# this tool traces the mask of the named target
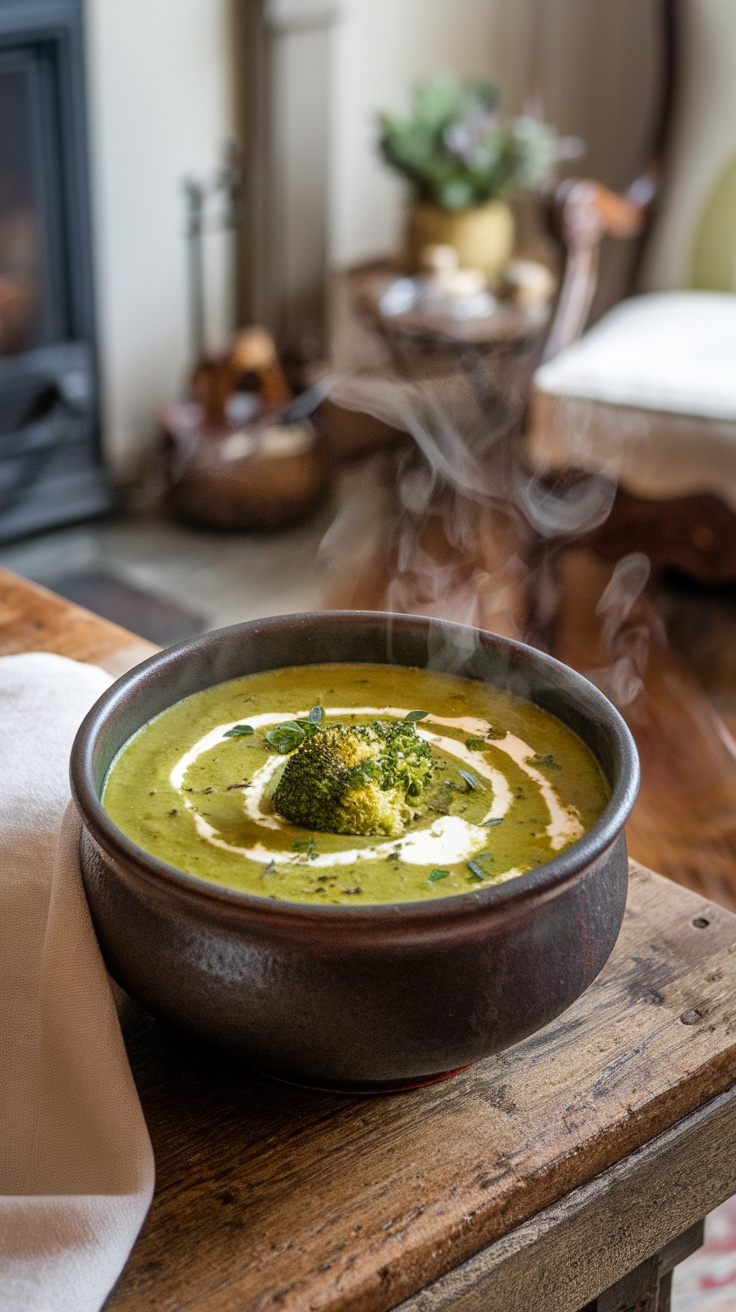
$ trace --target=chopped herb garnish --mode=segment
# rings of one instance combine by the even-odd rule
[[[363,780],[373,780],[380,781],[381,777],[381,768],[375,759],[368,757],[356,765],[350,768],[350,774],[352,779],[359,783]],[[390,780],[385,782],[381,785],[384,791],[393,786]]]
[[[465,745],[468,750],[475,751],[484,750],[487,745],[483,739],[477,738],[469,738],[465,740]]]
[[[447,870],[439,868],[434,868],[428,876],[428,882],[435,882],[449,877],[450,872]]]
[[[314,842],[314,839],[311,835],[308,840],[301,840],[295,841],[292,845],[292,850],[302,852],[306,854],[308,860],[314,860],[319,854]]]
[[[486,735],[488,740],[498,740],[506,737],[506,730],[497,730],[490,726]]]
[[[253,735],[255,731],[251,725],[247,724],[238,724],[229,729],[223,736],[227,738]]]
[[[561,766],[556,760],[552,754],[537,754],[529,758],[529,763],[533,765],[542,766],[550,769],[561,770]]]
[[[461,777],[466,783],[470,790],[476,790],[480,785],[478,779],[470,772],[460,769],[458,772]]]
[[[306,736],[304,730],[300,724],[293,720],[283,722],[268,730],[265,735],[267,742],[280,754],[288,754],[293,751],[304,742]]]
[[[295,724],[301,729],[305,740],[319,729],[323,728],[324,712],[322,706],[312,706],[310,714],[306,715],[300,715],[298,719],[294,720],[284,720],[287,725]],[[276,728],[281,728],[281,724],[277,724]]]
[[[169,810],[169,816],[175,816],[179,813],[178,812],[176,808]]]
[[[349,895],[356,895],[362,893],[362,888],[359,886],[348,888],[344,888],[341,890],[344,894]]]
[[[404,718],[404,722],[413,723],[423,720],[428,717],[428,712],[420,710],[410,710]]]
[[[261,879],[272,874],[276,868],[276,863],[272,859],[263,869],[261,873]]]
[[[489,877],[473,859],[466,862],[467,867],[470,871],[476,881],[483,882]]]
[[[483,827],[493,827],[498,825],[502,823],[502,818],[494,818],[481,822]]]
[[[231,784],[226,787],[224,791],[229,791],[237,789],[249,787],[248,781],[243,781],[243,782]]]

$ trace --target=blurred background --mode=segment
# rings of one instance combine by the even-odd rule
[[[367,308],[349,274],[370,260],[398,272],[406,260],[407,211],[417,188],[381,156],[379,113],[408,114],[412,87],[431,77],[492,84],[507,122],[525,112],[548,121],[574,148],[530,188],[521,177],[495,189],[515,208],[515,246],[559,270],[561,245],[550,238],[545,208],[559,179],[580,169],[616,189],[628,186],[650,156],[661,118],[667,58],[659,4],[622,0],[609,7],[580,0],[340,0],[158,0],[152,7],[92,0],[0,0],[0,543],[106,511],[158,506],[184,464],[199,463],[191,411],[162,414],[162,407],[203,396],[196,369],[228,352],[238,328],[260,324],[276,341],[292,395],[326,374],[392,373],[376,288]],[[48,563],[38,542],[5,558],[22,571],[45,577],[77,568],[90,543],[72,535],[60,556],[50,541]],[[272,527],[313,511],[341,477],[333,465],[330,478],[313,463],[301,489],[272,507]],[[591,318],[624,293],[634,247],[603,238],[603,264]],[[386,432],[331,412],[328,437],[337,460],[381,444]],[[206,525],[213,488],[181,488],[179,512]],[[156,556],[151,540],[129,561],[121,538],[112,534],[118,569],[128,575]],[[256,506],[231,506],[231,527],[261,528]],[[256,597],[255,613],[297,605],[298,596]],[[237,447],[225,453],[237,474]],[[315,602],[306,578],[304,604]],[[223,419],[212,401],[209,420]],[[105,533],[93,545],[104,553]]]
[[[276,334],[279,346],[291,345],[303,332],[328,331],[321,302],[328,273],[372,258],[395,255],[403,239],[405,187],[380,161],[376,145],[378,110],[407,111],[412,84],[433,72],[489,77],[500,87],[505,114],[513,115],[535,99],[560,132],[585,139],[585,171],[617,188],[628,184],[647,153],[659,104],[661,54],[655,4],[621,0],[614,5],[591,5],[584,0],[456,0],[343,0],[339,5],[307,0],[157,0],[155,5],[88,0],[84,5],[2,1],[0,39],[3,56],[3,200],[0,208],[4,276],[16,265],[43,282],[55,260],[55,277],[87,281],[94,305],[87,315],[98,360],[103,458],[117,480],[134,478],[157,440],[156,407],[182,393],[192,362],[184,181],[211,187],[236,142],[242,176],[237,214],[227,216],[227,195],[210,197],[204,237],[206,348],[221,349],[236,325],[257,321]],[[50,155],[61,146],[76,153],[76,178],[56,177],[56,190],[68,185],[82,193],[71,199],[71,230],[92,221],[92,268],[63,268],[63,252],[51,253],[50,214],[59,201],[38,194],[37,169],[64,168],[34,155]],[[34,52],[51,64],[52,96],[76,101],[75,143],[41,141],[24,105]],[[63,22],[84,27],[80,66],[61,71],[55,43]],[[72,324],[36,324],[35,341],[50,341]],[[23,73],[10,71],[20,49],[28,63]],[[4,357],[19,343],[5,339]]]
[[[327,272],[398,251],[403,237],[405,187],[383,166],[376,149],[378,111],[407,112],[411,87],[421,78],[443,71],[490,78],[500,87],[504,112],[513,116],[537,98],[551,124],[585,141],[585,172],[615,188],[626,187],[645,162],[659,106],[662,55],[656,4],[619,0],[613,5],[592,5],[586,0],[380,0],[233,2],[229,0],[157,0],[156,6],[88,0],[85,15],[91,185],[105,453],[116,474],[126,479],[155,439],[155,406],[179,393],[190,362],[182,184],[187,177],[206,183],[221,169],[231,140],[242,150],[242,210],[236,236],[212,225],[205,238],[208,347],[221,348],[236,323],[263,322],[285,346],[302,331],[325,326],[321,304]]]

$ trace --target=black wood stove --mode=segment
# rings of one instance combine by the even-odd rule
[[[0,541],[105,511],[113,502],[112,488],[100,458],[84,62],[81,0],[0,0]]]

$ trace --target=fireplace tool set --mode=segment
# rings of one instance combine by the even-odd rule
[[[264,327],[252,326],[236,331],[228,349],[218,354],[207,350],[204,250],[208,200],[224,196],[225,206],[218,225],[234,231],[240,220],[240,165],[237,147],[230,146],[223,168],[209,185],[188,178],[184,185],[187,208],[187,256],[191,346],[193,362],[186,399],[164,405],[160,410],[168,504],[175,514],[202,524],[231,529],[270,529],[303,519],[317,506],[328,486],[330,458],[314,413],[326,390],[318,385],[295,398],[280,365],[273,337]]]

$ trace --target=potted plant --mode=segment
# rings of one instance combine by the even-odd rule
[[[480,267],[492,280],[509,259],[514,242],[514,222],[507,200],[518,190],[542,188],[550,179],[561,152],[556,130],[528,113],[506,122],[500,118],[498,89],[486,80],[459,81],[447,74],[422,80],[413,89],[412,112],[407,119],[386,113],[379,115],[379,149],[386,163],[410,182],[412,194],[408,228],[409,257],[415,269],[423,246],[446,243],[456,249],[461,267]]]

